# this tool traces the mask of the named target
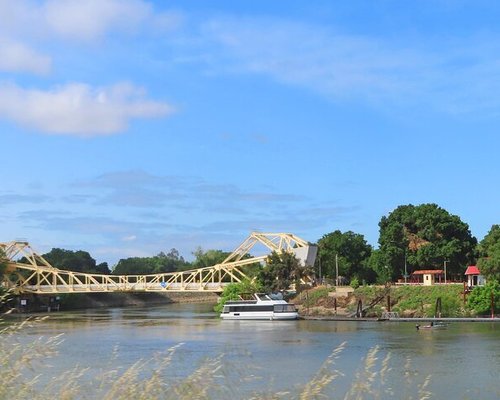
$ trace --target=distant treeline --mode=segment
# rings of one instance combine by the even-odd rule
[[[452,214],[435,204],[422,204],[417,206],[411,205],[401,205],[386,216],[382,217],[379,223],[380,233],[377,250],[368,244],[363,235],[352,231],[342,232],[338,230],[323,235],[318,242],[318,255],[314,271],[319,278],[335,279],[337,271],[344,281],[351,282],[382,283],[399,279],[417,269],[442,269],[446,263],[448,279],[462,280],[467,266],[477,264],[483,274],[494,280],[500,280],[500,225],[493,225],[487,235],[479,242],[471,233],[468,225],[457,216]],[[54,267],[73,271],[106,274],[145,274],[171,272],[210,266],[222,262],[230,253],[219,250],[203,250],[199,248],[193,252],[195,259],[191,262],[186,261],[175,248],[150,257],[136,257],[121,259],[111,271],[107,263],[97,264],[95,259],[86,251],[73,251],[55,248],[43,255]]]
[[[161,252],[153,257],[132,257],[124,259],[120,259],[116,266],[111,270],[106,262],[97,264],[95,259],[87,252],[82,250],[74,251],[55,248],[49,252],[42,255],[53,267],[77,272],[124,275],[131,274],[148,274],[172,272],[198,268],[214,265],[223,261],[230,253],[219,250],[209,250],[205,251],[200,248],[193,252],[195,259],[193,262],[189,262],[184,259],[174,247],[167,253]]]

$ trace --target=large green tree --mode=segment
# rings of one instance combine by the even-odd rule
[[[208,249],[210,250],[205,251],[199,246],[193,253],[195,259],[191,266],[194,268],[199,268],[210,267],[220,263],[226,259],[231,253],[220,250]]]
[[[494,280],[500,282],[500,225],[497,224],[493,225],[488,233],[480,243],[478,247],[480,258],[477,264],[480,271],[485,276],[487,280]]]
[[[262,288],[267,292],[273,292],[277,291],[288,290],[293,283],[297,284],[295,289],[300,290],[300,280],[312,272],[309,266],[304,266],[298,258],[292,252],[279,252],[274,251],[266,258],[266,265],[260,270],[257,278]]]
[[[6,268],[7,264],[7,260],[5,256],[5,254],[1,248],[0,251],[0,279],[2,278]]]
[[[375,279],[375,275],[368,265],[369,258],[373,248],[367,243],[363,235],[355,233],[351,231],[343,232],[337,230],[323,236],[318,242],[318,255],[316,261],[319,269],[319,264],[321,264],[321,270],[322,276],[334,279],[336,278],[336,262],[338,262],[339,275],[345,278],[349,281],[354,278],[361,280],[371,281]]]
[[[113,274],[129,275],[132,274],[142,274],[165,273],[188,269],[192,266],[184,260],[184,259],[174,247],[167,253],[161,252],[157,255],[152,257],[133,257],[125,259],[120,259],[119,261],[113,270]]]
[[[399,206],[387,216],[383,216],[379,224],[380,230],[379,242],[381,254],[380,261],[384,264],[377,267],[379,268],[390,267],[390,273],[392,280],[401,277],[404,273],[405,263],[408,274],[417,269],[442,269],[446,260],[448,276],[461,277],[465,270],[466,266],[474,261],[477,241],[471,234],[468,225],[457,216],[452,214],[435,204],[424,204],[416,206],[410,204]]]
[[[189,267],[192,268],[200,268],[211,267],[215,265],[223,262],[231,253],[220,250],[211,249],[204,251],[200,246],[192,253],[195,257],[195,259]],[[259,272],[261,267],[260,263],[251,263],[253,264],[248,264],[239,268],[242,272],[250,278],[255,277]],[[240,258],[243,260],[248,259],[253,257],[247,253]]]
[[[93,259],[89,253],[81,250],[77,251],[74,251],[57,248],[53,248],[50,252],[42,255],[53,267],[78,272],[109,274],[110,272],[107,263],[97,264],[95,259]]]
[[[376,282],[380,284],[384,284],[393,280],[393,270],[389,266],[389,261],[385,254],[379,249],[374,249],[371,253],[368,263],[369,267],[375,273],[376,277]]]
[[[3,276],[7,265],[4,252],[0,249],[0,283],[2,282]],[[5,289],[0,284],[0,309],[2,305],[4,301],[4,299]]]

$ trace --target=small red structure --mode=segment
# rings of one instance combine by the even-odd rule
[[[481,273],[477,266],[468,266],[466,270],[465,274],[467,277],[467,286],[470,288],[476,286],[483,286],[486,282],[485,278],[484,277]]]
[[[429,286],[435,284],[437,279],[437,283],[441,283],[444,276],[444,270],[428,270],[418,270],[414,271],[411,275],[411,283],[417,284],[421,284],[425,286]]]

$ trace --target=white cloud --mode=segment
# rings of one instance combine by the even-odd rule
[[[172,107],[165,103],[146,99],[144,90],[129,84],[120,84],[108,87],[94,88],[88,85],[79,83],[72,83],[49,90],[24,89],[14,84],[6,84],[0,85],[0,117],[6,118],[21,124],[47,133],[73,135],[85,137],[114,134],[126,130],[130,120],[134,118],[146,118],[166,116],[174,111]]]
[[[105,34],[116,31],[133,33],[140,29],[146,30],[150,29],[166,31],[178,27],[182,20],[182,15],[178,12],[161,12],[154,10],[152,2],[139,0],[49,0],[40,2],[28,0],[0,0],[0,36],[21,37],[35,39],[59,38],[89,41],[99,39]]]
[[[92,40],[100,37],[111,30],[117,29],[123,31],[132,31],[138,28],[140,25],[153,16],[152,4],[137,0],[51,0],[46,2],[41,10],[46,20],[48,27],[56,34],[64,37],[85,40]]]
[[[179,27],[182,22],[182,15],[178,12],[160,12],[153,9],[153,3],[141,0],[60,0],[35,1],[28,0],[0,0],[0,71],[21,72],[28,72],[38,74],[44,74],[50,71],[51,63],[51,57],[32,50],[42,43],[49,43],[54,41],[91,42],[99,41],[108,34],[132,34],[148,32],[153,33],[166,32]]]
[[[137,236],[135,235],[130,235],[128,236],[122,237],[122,241],[127,242],[131,242],[136,240],[137,238]]]
[[[51,70],[51,57],[41,54],[25,45],[21,43],[7,40],[0,40],[0,70],[13,72],[20,71],[28,72],[41,75],[46,74]]]
[[[199,46],[193,54],[204,54],[190,59],[208,65],[212,73],[245,73],[262,74],[284,84],[302,87],[333,99],[360,99],[388,108],[393,112],[395,107],[424,104],[451,114],[481,111],[487,114],[496,114],[500,103],[500,82],[497,78],[500,73],[498,55],[500,48],[495,37],[478,34],[463,38],[444,37],[430,39],[426,36],[400,37],[394,38],[344,34],[332,27],[305,24],[283,19],[226,17],[213,19],[201,27]]]
[[[386,41],[354,35],[344,35],[323,27],[278,20],[226,18],[212,21],[202,28],[202,34],[222,51],[217,54],[234,71],[243,71],[268,75],[282,82],[304,86],[329,95],[344,96],[377,94],[378,96],[407,89],[414,86],[417,73],[436,61],[427,53],[424,58],[419,51],[397,48]]]

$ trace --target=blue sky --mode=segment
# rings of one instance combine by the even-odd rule
[[[379,219],[401,204],[436,203],[462,218],[480,241],[500,216],[500,111],[500,6],[494,1],[314,1],[178,1],[104,0],[18,1],[0,0],[0,148],[2,155],[0,198],[0,242],[24,238],[42,253],[54,247],[88,250],[97,260],[112,263],[123,257],[152,255],[175,247],[188,259],[195,248],[233,250],[253,229],[265,232],[291,232],[313,242],[332,230],[361,232],[372,245],[377,245]]]

